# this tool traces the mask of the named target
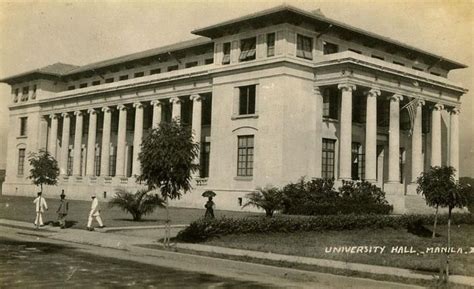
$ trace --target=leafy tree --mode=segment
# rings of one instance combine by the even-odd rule
[[[260,188],[260,187],[255,190],[257,191],[247,194],[246,197],[249,200],[241,207],[243,208],[249,206],[253,206],[257,208],[265,210],[267,217],[272,217],[275,211],[282,208],[282,194],[281,190],[275,187],[270,187]]]
[[[179,199],[183,194],[191,190],[191,177],[192,172],[198,169],[199,165],[194,162],[198,155],[199,149],[199,145],[193,141],[193,137],[190,128],[180,124],[179,119],[175,119],[170,122],[161,122],[157,129],[152,129],[143,139],[139,156],[142,168],[142,172],[136,181],[143,182],[148,186],[149,190],[160,190],[162,196],[167,204],[169,199]],[[169,243],[169,214],[168,207],[166,204],[167,216],[167,235],[165,238],[165,244]]]
[[[139,190],[135,193],[128,192],[124,189],[119,189],[117,193],[109,203],[109,207],[118,207],[124,211],[130,213],[132,216],[134,221],[140,221],[143,215],[147,215],[152,213],[158,207],[165,207],[165,203],[164,199],[157,194],[148,194],[150,190],[144,189]]]
[[[29,161],[31,168],[29,177],[36,186],[40,186],[40,191],[43,192],[43,185],[56,185],[59,173],[58,163],[54,157],[45,150],[41,150],[37,153],[30,153],[29,157]]]
[[[467,195],[468,191],[467,192],[468,187],[457,182],[455,178],[455,169],[450,166],[445,166],[441,167],[437,166],[432,168],[428,171],[423,173],[417,180],[418,185],[417,189],[417,193],[422,193],[426,200],[427,205],[437,208],[437,212],[439,207],[448,207],[448,228],[447,247],[450,248],[451,242],[451,238],[450,234],[451,224],[452,209],[456,208],[462,208],[467,205],[468,201]],[[446,281],[448,280],[449,272],[449,250],[448,250],[446,266]],[[436,224],[436,216],[435,218],[435,226]]]

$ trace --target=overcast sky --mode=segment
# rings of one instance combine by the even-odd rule
[[[60,1],[8,2],[0,0],[0,78],[58,62],[81,65],[169,44],[194,37],[191,30],[278,5],[284,1],[137,1]],[[389,1],[342,0],[320,1],[286,1],[286,3],[308,10],[321,9],[326,16],[415,46],[468,65],[470,68],[451,72],[448,78],[463,85],[471,91],[463,97],[460,121],[461,144],[460,153],[460,164],[461,176],[474,176],[474,127],[473,74],[474,0],[422,1],[393,0]],[[5,167],[8,106],[11,100],[9,86],[0,83],[0,169]]]

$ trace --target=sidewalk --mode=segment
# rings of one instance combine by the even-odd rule
[[[407,279],[427,281],[433,280],[434,276],[430,274],[424,274],[405,269],[399,268],[353,263],[331,260],[286,255],[228,248],[196,244],[182,243],[178,243],[172,246],[177,249],[181,249],[205,253],[216,254],[219,256],[228,256],[247,257],[260,260],[267,260],[275,262],[284,262],[322,267],[363,273],[372,275],[385,276],[394,276]],[[124,234],[117,228],[108,228],[91,232],[87,232],[83,230],[71,229],[60,230],[59,228],[49,227],[34,231],[43,235],[47,235],[50,239],[109,248],[138,252],[143,252],[162,251],[157,249],[145,249],[142,245],[162,245],[156,241],[164,236],[164,226],[154,226],[149,230],[154,230],[152,234],[137,236],[130,234]],[[474,277],[451,275],[450,282],[466,286],[474,286]],[[0,225],[12,226],[12,227],[32,229],[32,224],[23,222],[0,219]],[[184,225],[173,226],[171,233],[172,238],[181,230]],[[136,228],[143,231],[144,226]],[[129,226],[126,230],[132,230]]]

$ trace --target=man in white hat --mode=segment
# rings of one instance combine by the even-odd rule
[[[36,228],[44,226],[43,220],[42,216],[45,210],[48,210],[48,207],[45,198],[42,197],[42,192],[38,192],[37,194],[37,198],[32,202],[35,203],[36,215],[35,221],[34,224]]]
[[[93,194],[91,195],[92,201],[91,209],[89,214],[87,226],[87,230],[91,231],[95,230],[91,227],[93,218],[97,219],[96,220],[99,224],[99,228],[103,228],[106,226],[104,226],[100,216],[100,211],[98,199],[97,199],[95,194]]]

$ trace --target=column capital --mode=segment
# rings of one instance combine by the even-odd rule
[[[460,113],[460,107],[454,107],[450,110],[450,114],[453,115],[459,115]]]
[[[422,106],[421,107],[425,105],[426,104],[425,100],[421,99],[419,99],[418,102],[418,106]]]
[[[127,110],[127,107],[123,104],[119,104],[118,106],[117,104],[117,108],[119,111],[123,110]]]
[[[163,103],[159,100],[153,100],[149,103],[153,106],[161,106],[162,104]]]
[[[144,104],[140,102],[135,102],[137,103],[133,103],[133,107],[136,109],[142,109],[144,106]]]
[[[190,96],[190,100],[193,101],[201,101],[202,99],[202,97],[198,94],[193,94]]]
[[[436,103],[433,107],[433,111],[434,110],[440,111],[444,109],[444,105],[440,103]]]
[[[62,115],[61,116],[64,118],[69,118],[70,117],[70,113],[68,112],[64,112],[60,114]]]
[[[403,100],[403,96],[400,94],[396,94],[398,93],[394,94],[391,96],[389,98],[390,101],[394,101],[399,102]]]
[[[79,110],[77,111],[75,111],[74,114],[76,116],[83,116],[83,112]]]
[[[182,102],[181,101],[178,97],[173,97],[169,99],[170,103],[174,104],[178,104]]]
[[[111,112],[111,108],[106,106],[107,107],[103,107],[102,106],[101,111],[105,113],[110,113]]]
[[[95,108],[91,108],[87,110],[87,113],[90,114],[97,114],[97,110]]]
[[[377,88],[373,88],[368,91],[368,96],[371,97],[377,97],[381,95],[381,91]]]
[[[58,115],[53,113],[54,114],[50,114],[49,117],[51,119],[58,119]]]
[[[342,83],[344,84],[338,84],[338,88],[339,90],[348,91],[355,91],[356,89],[356,85],[347,83]]]

